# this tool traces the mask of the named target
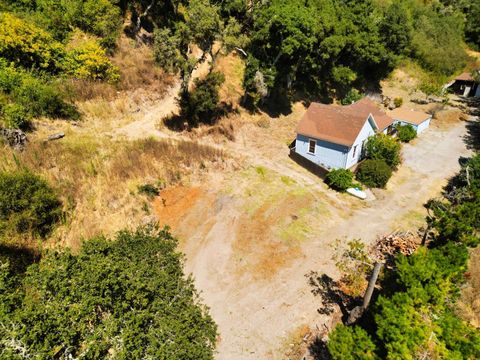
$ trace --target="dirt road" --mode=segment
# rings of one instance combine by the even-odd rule
[[[268,279],[257,279],[251,276],[238,276],[238,260],[233,248],[241,222],[239,221],[242,211],[235,199],[214,200],[213,207],[205,203],[198,203],[197,213],[205,220],[202,226],[188,236],[183,248],[187,256],[187,271],[193,273],[197,288],[202,291],[202,296],[218,325],[221,338],[218,345],[217,359],[282,359],[282,346],[288,346],[290,334],[303,325],[323,327],[330,326],[329,319],[319,315],[316,310],[321,302],[311,294],[305,275],[312,270],[335,276],[335,268],[331,258],[332,251],[330,244],[339,238],[360,238],[367,242],[372,241],[378,235],[389,232],[403,225],[412,212],[422,215],[423,203],[440,192],[446,180],[458,170],[458,158],[469,154],[463,142],[465,123],[459,123],[446,129],[433,126],[412,144],[406,145],[403,152],[404,163],[392,179],[388,190],[377,193],[378,198],[366,206],[353,211],[349,217],[336,219],[313,239],[302,243],[300,253],[284,268],[278,270],[274,276]],[[258,162],[268,167],[268,160],[259,158]],[[303,174],[297,180],[301,183],[306,183]]]

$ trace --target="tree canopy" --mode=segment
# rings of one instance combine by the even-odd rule
[[[183,275],[183,256],[176,251],[177,240],[171,236],[167,229],[160,230],[154,227],[147,227],[132,231],[120,231],[114,239],[96,238],[84,242],[79,253],[75,255],[67,251],[47,251],[38,263],[30,265],[24,274],[16,274],[8,259],[0,257],[0,349],[3,358],[18,359],[28,357],[53,358],[60,355],[93,359],[113,357],[119,359],[212,359],[216,336],[216,327],[207,310],[199,301],[192,279]]]

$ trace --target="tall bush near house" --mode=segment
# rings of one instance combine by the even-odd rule
[[[341,104],[344,105],[349,105],[361,99],[363,95],[357,90],[358,89],[353,88],[349,90],[349,91],[346,95],[341,101]]]
[[[325,183],[334,189],[340,191],[344,191],[351,187],[353,182],[353,174],[350,170],[346,169],[334,169],[327,174],[325,178]]]
[[[415,129],[412,125],[400,125],[396,127],[398,139],[403,142],[407,143],[414,139],[417,135],[417,133]]]
[[[60,202],[57,196],[47,182],[38,176],[26,171],[20,171],[16,172],[6,172],[0,173],[0,236],[7,234],[22,234],[29,233],[43,237],[49,234],[53,229],[56,223],[60,220],[62,211]]]
[[[366,159],[359,167],[356,176],[357,180],[366,185],[370,187],[384,188],[386,185],[392,174],[392,170],[388,165],[383,159],[371,160],[373,159]]]
[[[368,139],[366,146],[366,154],[367,158],[374,160],[383,160],[394,170],[401,162],[401,157],[400,153],[401,149],[401,144],[395,139],[387,135],[383,134],[376,134]]]

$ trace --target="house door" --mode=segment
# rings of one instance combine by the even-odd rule
[[[467,97],[469,95],[471,88],[471,86],[465,86],[465,90],[464,91],[463,96]]]

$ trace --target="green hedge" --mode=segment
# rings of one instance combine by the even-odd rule
[[[350,170],[346,169],[334,169],[327,174],[325,178],[325,183],[334,189],[340,191],[344,191],[351,187],[353,182],[353,174]]]
[[[357,180],[369,187],[384,188],[392,175],[392,170],[384,160],[373,160],[369,159],[361,163],[358,169],[356,176]]]

